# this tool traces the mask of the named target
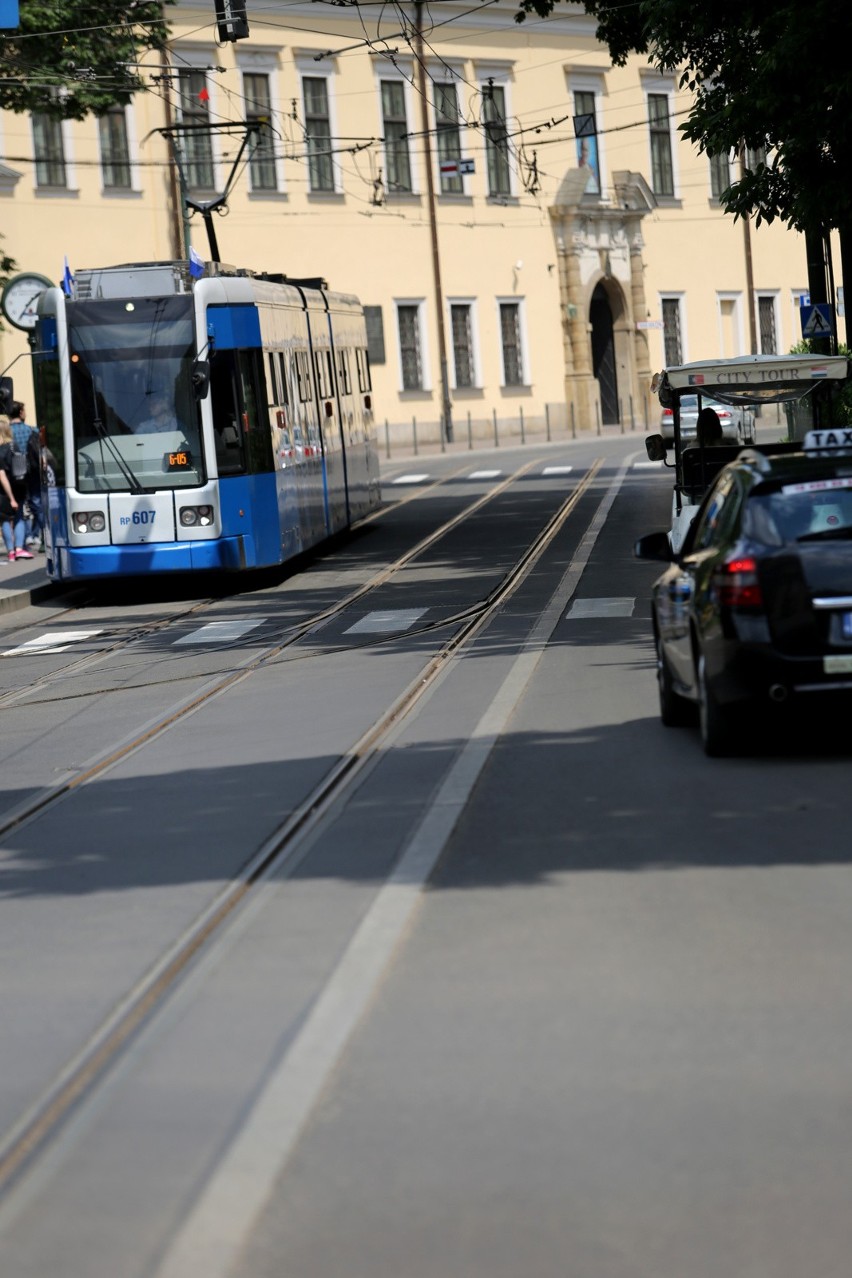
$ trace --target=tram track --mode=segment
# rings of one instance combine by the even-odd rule
[[[63,666],[40,677],[23,687],[0,694],[0,709],[31,703],[31,699],[64,679],[93,669],[106,660],[151,636],[162,634],[222,602],[222,597],[210,597],[166,617],[136,626],[94,651],[83,655]],[[293,627],[287,645],[297,642],[315,626],[324,623],[385,582],[391,576],[496,497],[536,463],[529,462],[424,538],[407,552],[341,600]],[[426,497],[431,491],[458,477],[468,466],[464,466],[360,520],[355,531],[388,515],[412,501]],[[51,623],[61,623],[64,617],[78,616],[86,604],[57,613]],[[5,830],[0,821],[0,835]]]
[[[95,1088],[131,1038],[162,1003],[203,948],[221,933],[253,888],[272,874],[291,874],[306,853],[309,835],[376,757],[396,729],[438,681],[454,657],[485,628],[525,580],[593,484],[604,459],[598,458],[508,571],[485,605],[472,611],[470,616],[449,636],[397,698],[329,769],[317,785],[269,836],[218,895],[123,998],[97,1030],[0,1142],[0,1194],[4,1193],[41,1150],[47,1146],[71,1111]],[[6,831],[18,827],[149,742],[211,698],[247,676],[270,657],[265,653],[182,709],[66,783],[1,827]]]

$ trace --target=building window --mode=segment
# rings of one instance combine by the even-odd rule
[[[35,162],[36,160],[36,182],[38,187],[67,187],[67,173],[61,121],[44,113],[34,113],[32,118]]]
[[[247,122],[258,126],[258,131],[253,134],[250,144],[251,150],[250,170],[251,186],[253,190],[276,190],[278,186],[274,154],[274,144],[271,126],[271,105],[269,75],[260,73],[244,73],[243,84]]]
[[[759,146],[755,148],[746,148],[744,155],[745,165],[746,169],[754,173],[761,165],[765,166],[766,162],[766,150],[765,146]]]
[[[397,308],[397,314],[403,391],[420,390],[424,389],[420,321],[420,306],[416,304],[399,304]]]
[[[441,163],[456,162],[461,158],[461,148],[459,122],[458,91],[455,83],[436,83],[435,88],[435,109],[437,133],[437,150],[439,166],[441,194],[463,194],[463,182],[460,174],[445,174],[440,171]]]
[[[773,296],[759,296],[758,301],[758,318],[760,353],[770,355],[778,353],[775,308],[775,300]]]
[[[209,129],[209,93],[207,89],[205,71],[181,68],[178,73],[179,110],[181,124],[188,126],[188,131],[177,136],[183,152],[188,189],[212,191],[215,186],[212,143],[212,135]]]
[[[520,303],[516,302],[500,303],[500,326],[503,368],[503,386],[520,386],[524,384],[524,376],[522,352]]]
[[[388,192],[412,192],[412,182],[405,100],[405,87],[403,81],[387,80],[381,82],[381,100]]]
[[[674,196],[674,188],[671,139],[668,96],[664,94],[648,94],[648,112],[650,135],[652,178],[652,189],[657,196]]]
[[[331,147],[331,123],[327,80],[323,77],[302,77],[303,88],[306,137],[309,168],[309,187],[312,192],[331,192],[335,189]]]
[[[485,132],[488,184],[489,196],[511,195],[508,137],[506,125],[505,89],[490,82],[484,89],[483,117]]]
[[[595,93],[590,91],[579,91],[574,93],[575,116],[591,117],[592,132],[576,138],[576,146],[578,167],[588,169],[589,176],[584,190],[585,194],[599,195],[601,190],[600,171],[597,138],[597,130]]]
[[[102,176],[104,187],[108,189],[129,189],[131,185],[131,177],[126,109],[119,105],[113,105],[98,121],[100,144]]]
[[[472,306],[468,303],[453,303],[450,307],[455,383],[456,388],[470,388],[476,385],[473,339]]]
[[[724,191],[729,187],[731,182],[730,173],[730,160],[727,152],[722,152],[710,158],[710,168],[711,196],[715,199],[719,199]]]
[[[683,363],[682,350],[681,323],[681,310],[679,298],[662,298],[662,305],[664,360],[666,367],[677,366]]]

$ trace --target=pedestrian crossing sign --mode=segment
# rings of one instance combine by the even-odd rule
[[[830,304],[825,303],[800,306],[803,338],[831,337],[834,331]]]

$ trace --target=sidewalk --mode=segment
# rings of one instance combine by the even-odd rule
[[[62,588],[48,579],[45,568],[45,555],[34,552],[34,559],[8,562],[4,551],[0,560],[0,613],[6,613],[20,610],[42,600],[60,596]]]

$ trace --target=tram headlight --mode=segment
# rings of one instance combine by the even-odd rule
[[[181,507],[179,513],[180,524],[184,527],[193,527],[197,526],[208,527],[213,523],[213,508],[209,504],[199,506],[189,506]]]
[[[89,512],[73,512],[74,531],[80,534],[93,533],[102,533],[106,527],[106,515],[100,511],[91,511]]]

